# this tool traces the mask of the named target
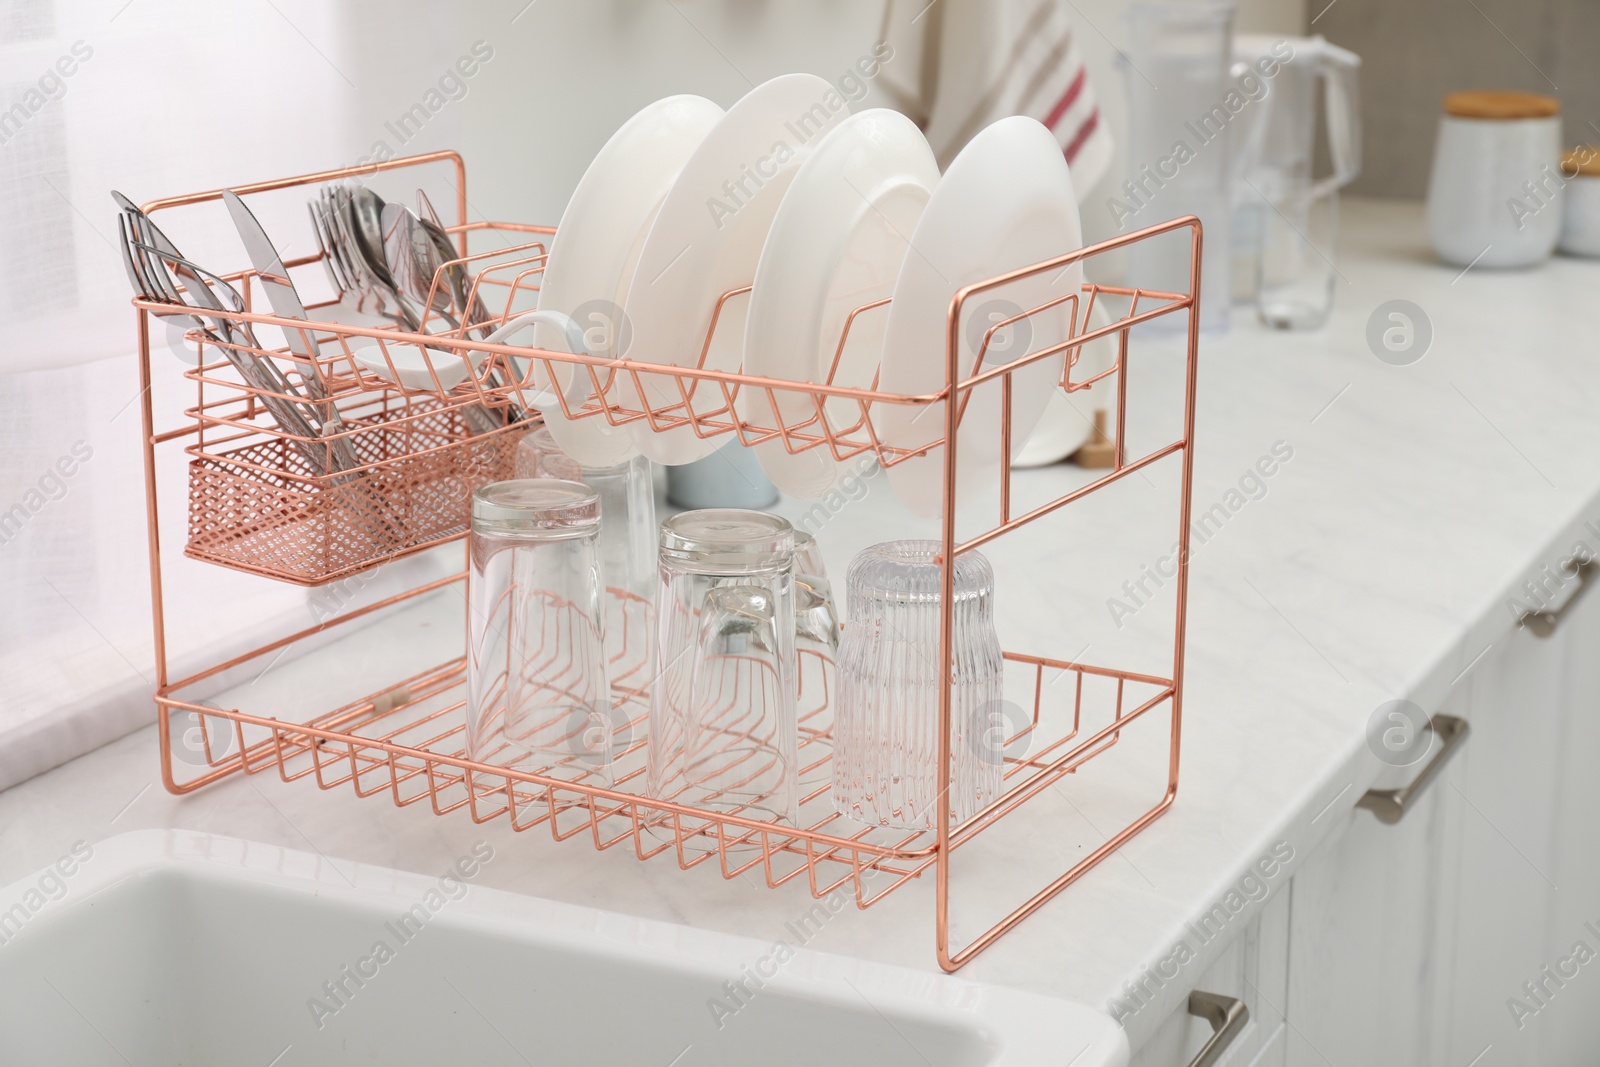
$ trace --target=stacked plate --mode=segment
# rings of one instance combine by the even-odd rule
[[[1082,247],[1076,197],[1061,149],[1045,126],[1025,117],[1003,119],[977,134],[942,176],[918,127],[897,112],[879,109],[850,114],[840,94],[822,78],[796,73],[761,84],[726,111],[695,95],[666,98],[637,113],[607,142],[582,178],[558,226],[540,289],[536,345],[653,365],[703,368],[791,381],[910,394],[937,393],[947,380],[947,310],[961,287]],[[975,295],[963,307],[957,374],[964,378],[1056,344],[1072,334],[1082,271],[1077,265]],[[1002,458],[1002,377],[986,382],[961,401],[957,484],[964,495],[994,481],[1000,463],[1018,457],[1058,389],[1063,357],[1060,353],[1012,373],[1010,456]],[[707,456],[727,439],[703,436],[672,413],[615,426],[600,418],[568,419],[556,403],[543,410],[556,441],[585,466],[613,465],[641,452],[656,462],[679,465]],[[938,515],[943,502],[944,405],[874,404],[870,419],[882,445],[925,452],[890,467],[890,482],[900,499],[919,514]],[[696,412],[723,409],[725,393],[713,383],[657,374],[565,367],[566,380],[550,384],[576,409],[601,387],[623,407],[668,410],[692,387]],[[844,473],[827,445],[796,453],[776,438],[754,444],[760,463],[781,490],[814,499],[834,489]],[[736,415],[751,424],[817,433],[816,406],[808,393],[743,388]],[[861,422],[860,403],[838,396],[825,404],[828,425],[840,430]],[[845,328],[854,309],[889,299],[889,308],[859,315]],[[750,295],[723,300],[725,292],[746,287]],[[1051,309],[1022,318],[1022,312],[1055,301]]]

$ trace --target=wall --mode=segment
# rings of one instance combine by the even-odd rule
[[[1363,56],[1364,171],[1350,192],[1392,198],[1421,198],[1425,190],[1442,97],[1451,90],[1471,88],[1522,89],[1562,98],[1568,144],[1600,140],[1600,69],[1593,51],[1600,40],[1600,5],[1584,0],[1339,0],[1315,21],[1314,30]]]
[[[1123,153],[1127,115],[1123,86],[1124,75],[1117,55],[1125,39],[1124,16],[1129,0],[1100,0],[1096,2],[1074,2],[1077,41],[1101,99],[1101,107],[1118,139],[1116,158],[1098,192],[1078,190],[1086,240],[1091,242],[1114,237],[1118,231],[1104,203],[1110,189],[1126,178],[1126,160]],[[1307,0],[1239,0],[1235,18],[1235,32],[1296,36],[1306,33]]]
[[[728,107],[755,84],[782,73],[805,70],[834,80],[872,47],[881,23],[882,5],[849,0],[809,0],[751,4],[750,0],[675,0],[671,3],[630,0],[539,0],[512,21],[527,0],[508,0],[504,3],[476,4],[462,11],[461,40],[483,39],[496,48],[496,59],[483,72],[464,108],[461,144],[472,170],[472,204],[480,213],[554,224],[588,162],[621,123],[650,101],[675,93],[696,93]],[[882,106],[885,101],[876,89],[855,107]]]
[[[457,42],[484,39],[496,48],[496,59],[483,70],[461,110],[460,144],[473,167],[472,205],[484,214],[554,222],[591,156],[629,115],[653,99],[675,92],[694,92],[728,106],[754,83],[788,71],[808,71],[833,79],[873,45],[884,22],[884,0],[680,0],[644,3],[637,0],[539,0],[518,14],[527,0],[497,0],[460,9]],[[1112,131],[1119,131],[1126,118],[1116,57],[1127,0],[1072,2],[1077,38]],[[1236,22],[1240,32],[1304,33],[1307,0],[1242,0]],[[911,56],[893,60],[884,78],[912,81]],[[856,107],[887,106],[888,98],[877,85]],[[1109,220],[1103,228],[1085,212],[1090,240],[1111,235]],[[892,0],[919,9],[926,0]],[[395,76],[392,64],[372,77]],[[1121,177],[1121,158],[1110,173]],[[365,125],[378,126],[376,114]]]

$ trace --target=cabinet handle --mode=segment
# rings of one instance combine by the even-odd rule
[[[1548,638],[1554,633],[1559,623],[1574,607],[1584,593],[1600,565],[1592,560],[1580,564],[1574,573],[1579,583],[1577,588],[1567,599],[1560,609],[1553,611],[1528,612],[1518,621],[1538,638]]]
[[[1462,718],[1438,713],[1431,718],[1430,727],[1443,744],[1413,781],[1407,785],[1396,789],[1368,790],[1357,803],[1356,807],[1371,810],[1382,823],[1397,824],[1469,735],[1469,724]]]
[[[1248,1023],[1249,1014],[1244,1000],[1196,990],[1190,993],[1187,1010],[1189,1014],[1206,1020],[1213,1027],[1213,1034],[1188,1067],[1213,1067]]]

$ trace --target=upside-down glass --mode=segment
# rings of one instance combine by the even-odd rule
[[[467,752],[473,760],[571,779],[611,782],[614,724],[601,631],[603,623],[598,557],[599,501],[596,491],[579,483],[549,479],[522,479],[489,484],[473,492],[468,591],[469,606]]]
[[[632,735],[642,738],[649,724],[641,700],[653,674],[655,617],[654,610],[659,579],[656,552],[659,530],[656,519],[654,483],[650,461],[639,455],[619,464],[606,467],[581,467],[581,481],[597,491],[601,506],[600,561],[606,592],[606,645],[610,662],[610,677],[615,695],[629,694],[638,707]]]
[[[541,425],[526,432],[518,443],[514,469],[518,479],[551,478],[573,481],[581,481],[581,468],[577,461],[565,453],[555,441],[548,428]]]
[[[902,540],[871,546],[852,560],[847,576],[849,614],[838,662],[839,695],[835,711],[833,799],[838,812],[867,824],[917,830],[935,829],[940,778],[938,759],[940,609],[939,541]],[[956,557],[954,578],[949,795],[953,820],[958,824],[998,797],[1002,786],[1002,739],[989,721],[1002,697],[1003,659],[993,620],[993,572],[987,560],[975,551]]]
[[[797,739],[794,669],[793,532],[788,521],[765,513],[733,509],[709,509],[679,514],[661,522],[657,662],[663,666],[652,689],[648,780],[651,794],[673,802],[792,825],[798,820]],[[687,841],[688,847],[713,847],[709,841]]]
[[[794,583],[797,704],[797,721],[803,746],[799,752],[801,785],[806,796],[832,781],[827,757],[832,747],[833,702],[836,698],[836,665],[840,635],[839,619],[823,558],[812,535],[797,529],[794,533],[795,542]]]
[[[517,477],[557,478],[582,482],[600,494],[599,558],[606,597],[605,639],[611,686],[620,695],[631,695],[637,703],[650,678],[654,640],[654,603],[658,579],[656,563],[657,530],[653,476],[649,460],[639,455],[615,466],[584,467],[560,448],[547,428],[539,427],[526,434],[517,447]],[[647,728],[647,716],[640,710],[629,736],[642,738]]]

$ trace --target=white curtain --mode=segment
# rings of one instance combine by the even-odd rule
[[[387,123],[423,100],[471,46],[447,5],[309,0],[0,0],[0,659],[0,789],[152,719],[153,662],[133,309],[118,249],[112,187],[138,201],[356,163],[384,144],[396,155],[454,145],[460,128],[453,106],[443,106],[401,142]],[[170,581],[187,596],[169,622],[170,649],[181,665],[239,643],[264,626],[309,625],[305,592],[174,557],[186,534],[183,457],[170,448],[162,508]],[[247,265],[226,216],[176,211],[157,219],[190,258],[221,272]],[[176,360],[160,349],[154,355],[158,428],[176,427],[192,398]],[[286,257],[311,251],[303,207],[288,199],[264,212],[262,223],[284,239]]]
[[[280,0],[227,4],[166,0],[13,0],[5,5],[0,90],[0,295],[0,371],[33,370],[90,362],[129,351],[129,288],[114,244],[116,233],[111,187],[137,200],[338,163],[353,141],[347,124],[356,91],[341,68],[350,66],[336,5]],[[179,246],[199,261],[235,250],[198,239]]]
[[[553,224],[596,148],[635,110],[661,95],[694,91],[729,106],[756,81],[800,69],[836,80],[853,71],[881,34],[883,6],[858,0],[537,0],[0,0],[0,789],[150,721],[153,671],[133,315],[118,252],[111,187],[139,201],[442,148],[460,148],[471,167],[471,215]],[[163,546],[175,606],[169,614],[169,649],[181,671],[313,620],[305,591],[181,558],[186,533],[184,456],[170,448],[162,478]],[[234,271],[246,263],[225,211],[164,212],[157,220],[187,255],[213,270]],[[312,248],[301,197],[262,198],[252,206],[287,258]],[[193,396],[172,356],[156,351],[153,399],[159,428],[176,427]],[[884,67],[857,108],[891,103],[890,83],[916,63],[910,51]],[[429,185],[435,204],[447,212],[454,194]]]

